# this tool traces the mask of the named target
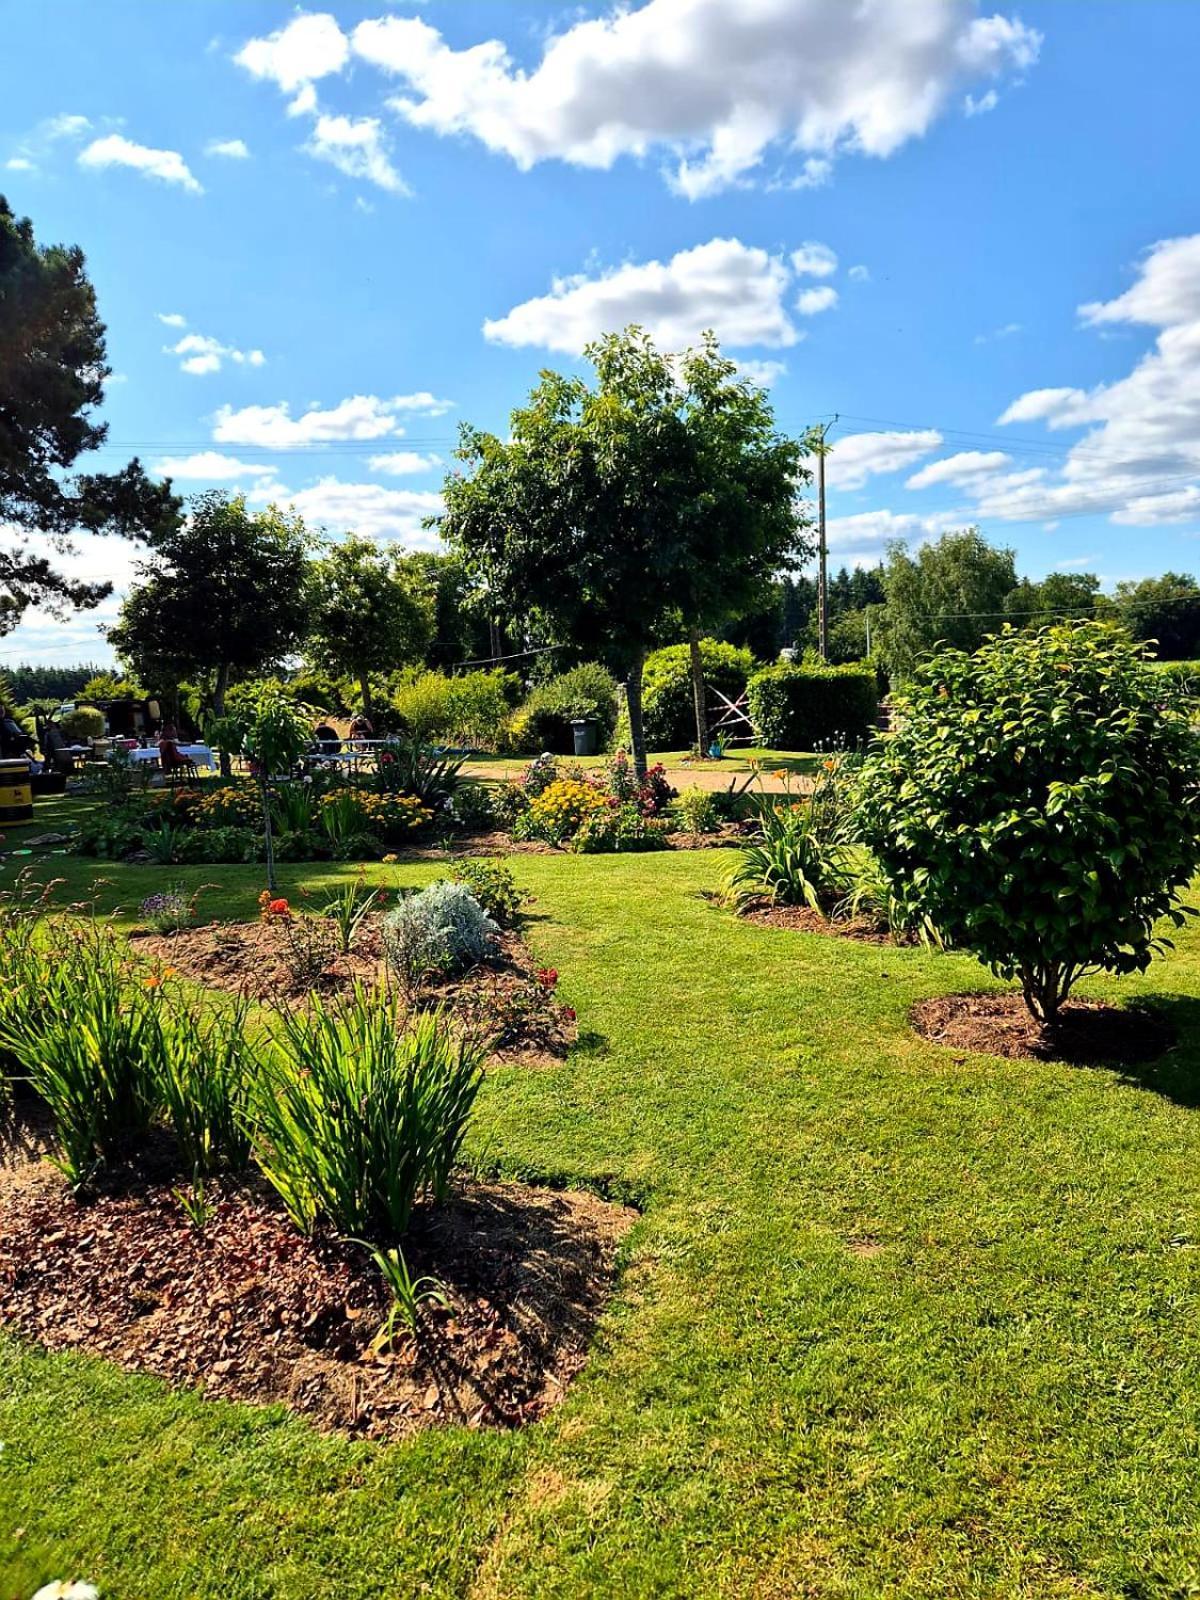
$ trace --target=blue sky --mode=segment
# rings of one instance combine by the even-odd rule
[[[0,73],[0,188],[43,238],[83,245],[109,330],[111,465],[135,452],[187,492],[218,484],[297,506],[312,524],[419,546],[461,418],[498,428],[543,365],[572,366],[585,339],[635,319],[676,348],[707,326],[771,389],[781,426],[796,430],[837,413],[829,470],[832,561],[875,561],[893,536],[916,541],[970,521],[1016,549],[1022,570],[1088,569],[1114,580],[1200,566],[1200,263],[1194,64],[1200,54],[1200,7],[1156,0],[983,6],[951,0],[643,0],[625,7],[367,0],[307,12],[264,0],[57,0],[53,7],[6,0]],[[114,603],[64,625],[33,615],[2,643],[2,659],[102,659]],[[115,540],[81,541],[77,569],[127,582],[137,549]]]

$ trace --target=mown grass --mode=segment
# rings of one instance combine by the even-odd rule
[[[388,1596],[570,1596],[1117,1597],[1184,1597],[1200,1571],[1200,937],[1189,929],[1176,955],[1141,979],[1093,988],[1123,1001],[1150,1000],[1179,1028],[1181,1045],[1157,1068],[1134,1074],[950,1053],[912,1035],[906,1013],[917,998],[989,983],[969,958],[871,946],[740,923],[705,899],[728,863],[722,851],[627,857],[514,857],[516,875],[536,896],[530,937],[580,1016],[582,1043],[558,1071],[490,1073],[470,1149],[479,1167],[635,1196],[645,1208],[588,1368],[561,1409],[522,1434],[437,1431],[392,1448],[322,1438],[286,1414],[207,1402],[90,1359],[52,1356],[0,1339],[0,1597],[23,1596],[49,1577],[90,1576],[110,1600],[360,1600]],[[208,915],[251,915],[259,869],[106,868],[105,906],[132,906],[165,879],[221,883],[206,901]],[[353,868],[283,868],[288,893]],[[439,869],[426,864],[371,869],[382,881],[420,883]],[[94,864],[55,860],[78,895],[95,874]]]

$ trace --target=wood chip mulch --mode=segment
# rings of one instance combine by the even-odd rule
[[[47,1164],[29,1165],[25,1182],[0,1187],[0,1324],[51,1350],[82,1350],[217,1397],[252,1403],[282,1403],[322,1430],[392,1440],[438,1422],[508,1427],[536,1420],[555,1404],[584,1363],[595,1322],[614,1286],[618,1248],[636,1214],[583,1193],[549,1191],[515,1184],[468,1182],[454,1201],[419,1215],[403,1248],[411,1272],[436,1276],[448,1292],[453,1309],[426,1308],[418,1341],[403,1334],[395,1351],[378,1357],[369,1350],[386,1308],[378,1273],[359,1246],[302,1236],[264,1191],[228,1179],[210,1187],[211,1215],[201,1232],[190,1224],[168,1183],[141,1183],[81,1203]]]
[[[848,939],[875,945],[889,945],[897,942],[887,930],[864,918],[828,918],[806,906],[783,905],[760,901],[752,903],[738,913],[744,919],[761,925]]]
[[[909,1013],[914,1030],[935,1042],[965,1052],[979,1052],[1003,1057],[1061,1061],[1083,1065],[1136,1065],[1154,1061],[1174,1044],[1174,1034],[1166,1024],[1145,1012],[1081,1000],[1069,1001],[1062,1009],[1058,1023],[1050,1029],[1033,1019],[1019,993],[977,993],[934,997],[916,1004]]]

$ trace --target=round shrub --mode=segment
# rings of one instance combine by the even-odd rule
[[[877,679],[873,669],[864,665],[818,666],[782,663],[757,673],[748,684],[748,710],[764,747],[786,751],[809,751],[832,747],[861,745],[874,728],[878,707]]]
[[[78,706],[75,710],[65,713],[59,720],[61,730],[68,743],[77,744],[87,743],[94,739],[101,739],[105,732],[105,720],[103,712],[97,708],[89,706]]]
[[[486,914],[466,884],[439,879],[418,893],[405,896],[384,919],[382,931],[385,954],[402,979],[418,964],[433,972],[448,972],[471,964],[491,954],[498,925]]]
[[[1183,920],[1177,897],[1200,863],[1196,823],[1200,742],[1170,687],[1147,661],[1143,651],[1103,624],[1085,623],[994,635],[974,655],[946,649],[922,666],[895,706],[896,730],[863,766],[859,818],[866,844],[876,853],[899,903],[916,924],[927,918],[947,942],[973,952],[1001,977],[1019,980],[1028,1008],[1040,1021],[1052,1022],[1076,980],[1090,971],[1143,971],[1162,942],[1153,936],[1157,919]]]
[[[534,688],[523,708],[509,722],[509,736],[514,747],[529,753],[551,752],[557,754],[570,754],[574,750],[572,720],[585,719],[597,722],[599,748],[605,748],[611,740],[617,719],[617,683],[611,673],[599,663],[584,663]]]
[[[697,742],[691,669],[690,646],[679,643],[653,652],[646,659],[643,677],[643,716],[647,748],[658,750],[687,750]],[[705,682],[711,707],[714,689],[735,701],[745,689],[754,664],[750,650],[706,638],[700,645]],[[627,716],[622,716],[622,741],[627,739]]]

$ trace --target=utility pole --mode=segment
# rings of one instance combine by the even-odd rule
[[[830,422],[822,424],[819,430],[819,442],[816,446],[818,478],[818,523],[819,545],[818,596],[818,648],[822,661],[828,661],[827,543],[826,522],[825,459],[827,451],[826,439],[828,431],[838,420],[836,413]]]

